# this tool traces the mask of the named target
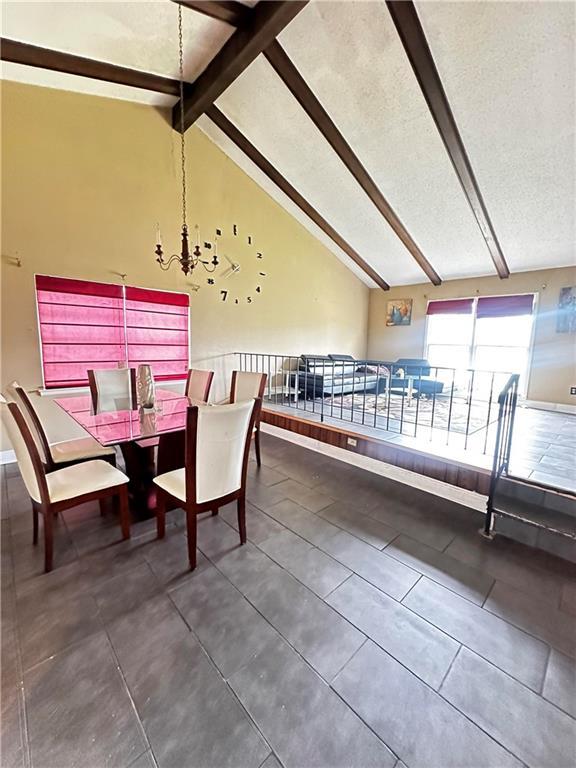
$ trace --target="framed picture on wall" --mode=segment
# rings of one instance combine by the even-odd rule
[[[387,301],[387,307],[386,326],[409,326],[411,323],[413,299],[397,299]]]
[[[560,293],[557,312],[556,333],[576,333],[576,286],[561,288]]]

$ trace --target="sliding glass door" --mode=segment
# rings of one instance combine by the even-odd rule
[[[520,374],[520,387],[522,392],[526,388],[533,323],[533,294],[524,294],[513,296],[481,297],[466,299],[429,302],[427,313],[426,357],[432,365],[481,371],[491,371]]]

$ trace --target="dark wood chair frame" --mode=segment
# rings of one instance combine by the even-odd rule
[[[91,398],[94,413],[98,413],[98,389],[93,369],[89,369],[87,372]],[[129,368],[130,374],[130,389],[131,409],[137,409],[136,368]]]
[[[157,486],[157,535],[161,540],[165,535],[165,521],[167,504],[185,509],[186,515],[188,550],[190,570],[195,570],[197,559],[197,515],[209,511],[216,516],[220,507],[232,502],[237,501],[238,524],[241,544],[246,544],[246,515],[245,517],[247,471],[251,438],[255,424],[260,414],[261,398],[256,398],[252,412],[245,442],[242,466],[240,489],[221,497],[200,503],[196,503],[196,464],[198,421],[198,406],[188,406],[187,413],[185,448],[185,478],[186,502],[182,501]]]
[[[99,458],[106,461],[116,467],[116,459],[115,455],[96,457],[89,457],[72,460],[68,462],[55,463],[52,458],[50,446],[45,431],[36,411],[28,395],[22,387],[14,385],[14,389],[21,400],[33,424],[42,444],[43,451],[46,457],[45,468],[45,472],[49,473],[59,469]]]
[[[203,395],[203,401],[207,403],[209,397],[214,375],[214,371],[203,371],[209,374],[206,386]],[[185,395],[187,395],[190,383],[194,369],[189,369],[187,377],[185,391]]]
[[[254,437],[257,466],[261,467],[260,427],[261,406],[258,411],[258,417],[255,423]],[[232,372],[230,396],[229,400],[230,403],[234,403],[237,374],[242,372],[235,370]],[[262,401],[267,380],[267,374],[261,374],[262,377],[257,396],[258,400]]]
[[[122,539],[130,539],[130,516],[128,504],[128,492],[126,483],[74,497],[58,502],[52,502],[50,499],[44,466],[29,428],[17,404],[9,402],[7,406],[16,422],[29,453],[40,493],[40,502],[31,499],[33,512],[33,544],[38,545],[39,515],[44,515],[45,572],[51,571],[53,566],[53,518],[62,511],[93,500],[98,500],[102,507],[102,502],[109,497],[118,496],[121,523]]]

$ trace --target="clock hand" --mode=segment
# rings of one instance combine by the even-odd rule
[[[234,264],[233,266],[229,268],[223,273],[220,276],[221,279],[225,279],[229,277],[233,274],[240,271],[240,265],[238,264]]]
[[[224,259],[225,257],[230,264],[233,268],[235,266],[234,262],[225,254],[224,255]]]

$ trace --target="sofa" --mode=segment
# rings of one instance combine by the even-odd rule
[[[331,355],[302,355],[299,359],[298,372],[291,375],[291,385],[302,395],[308,399],[335,395],[348,394],[353,392],[364,393],[380,393],[386,390],[389,376],[389,369],[382,363],[378,372],[378,364],[368,365],[364,362],[359,362],[349,355],[329,354]]]

